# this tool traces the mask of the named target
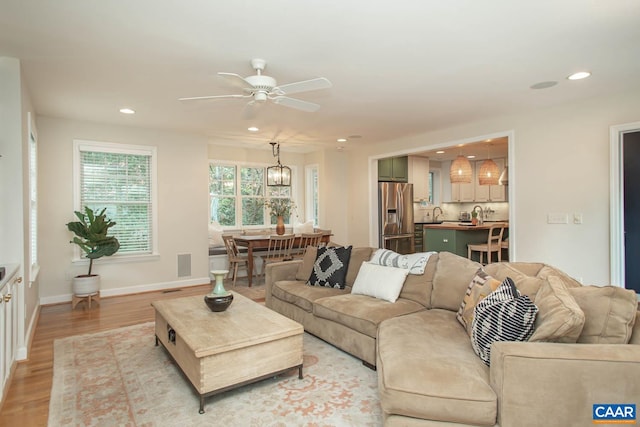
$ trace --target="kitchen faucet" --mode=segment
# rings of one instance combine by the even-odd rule
[[[436,210],[439,210],[439,212],[438,216],[443,213],[442,209],[438,206],[437,206],[433,208],[432,215],[432,221],[435,222],[437,221]]]
[[[484,213],[482,207],[479,205],[475,205],[472,210],[472,212],[475,212],[477,207],[478,211],[479,209],[479,224],[483,224],[484,220]]]

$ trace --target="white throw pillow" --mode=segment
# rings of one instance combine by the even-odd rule
[[[300,234],[304,233],[309,234],[314,232],[313,220],[311,220],[304,223],[301,223],[297,221],[294,222],[293,229],[293,233],[296,234]]]
[[[223,230],[221,226],[217,221],[214,221],[209,224],[208,231],[209,246],[224,246],[224,242],[222,237],[223,233]]]
[[[366,295],[392,302],[396,301],[401,291],[409,271],[406,269],[377,265],[370,262],[364,262],[361,266],[352,288],[351,294],[359,294]]]
[[[380,265],[405,269],[409,270],[409,274],[418,275],[423,274],[429,257],[436,252],[426,252],[402,255],[387,249],[378,249],[373,255],[370,261],[372,263]]]

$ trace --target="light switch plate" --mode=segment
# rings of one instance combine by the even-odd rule
[[[582,213],[574,213],[573,216],[573,223],[578,225],[583,223],[583,217]]]
[[[547,223],[550,224],[568,224],[568,214],[566,213],[548,213],[547,216]]]

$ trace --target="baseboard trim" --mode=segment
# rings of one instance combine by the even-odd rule
[[[107,289],[101,289],[100,294],[101,298],[107,297],[133,294],[145,292],[184,287],[196,286],[210,283],[211,279],[207,277],[159,283],[132,286],[126,287]],[[71,302],[72,298],[72,294],[66,294],[62,295],[40,298],[40,305],[48,305]]]

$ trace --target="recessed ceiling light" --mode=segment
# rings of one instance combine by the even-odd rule
[[[443,150],[438,150],[440,151],[436,151],[436,154],[443,154],[446,152]]]
[[[337,142],[347,142],[347,139],[345,138],[341,138],[337,139]]]
[[[119,111],[124,114],[135,114],[135,111],[133,109],[127,108],[121,108]]]
[[[568,76],[567,79],[572,80],[578,80],[586,78],[592,75],[591,74],[591,73],[587,71],[580,71],[582,72],[577,72]]]
[[[259,128],[255,127],[256,126],[252,126],[248,128],[248,131],[252,132],[256,132],[259,131]]]
[[[467,158],[469,159],[473,159],[477,156],[473,155],[468,155]]]

